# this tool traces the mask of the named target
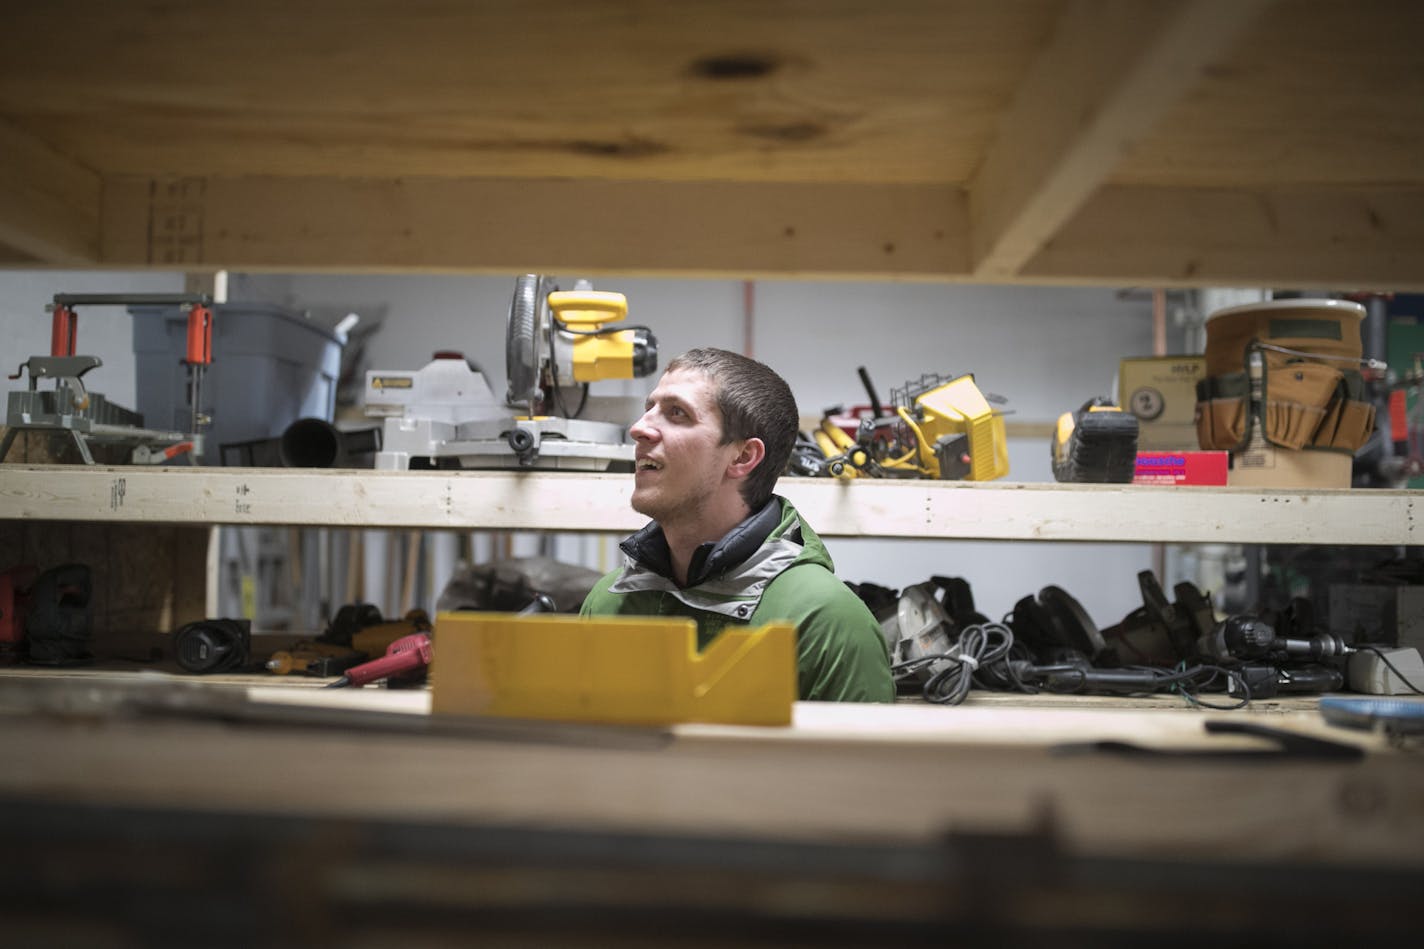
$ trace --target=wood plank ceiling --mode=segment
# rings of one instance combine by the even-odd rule
[[[9,11],[0,38],[0,265],[186,269],[634,273],[1183,285],[1219,284],[1410,289],[1424,284],[1424,4],[1383,0],[878,0],[483,0],[200,0],[122,4],[92,0],[54,0]]]

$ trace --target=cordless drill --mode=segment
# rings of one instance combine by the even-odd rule
[[[1197,649],[1202,656],[1233,668],[1236,676],[1228,681],[1228,692],[1234,694],[1243,689],[1252,698],[1267,698],[1280,693],[1315,693],[1333,691],[1343,686],[1344,674],[1322,661],[1346,656],[1356,651],[1337,636],[1326,633],[1303,639],[1278,637],[1274,628],[1260,619],[1249,615],[1234,615],[1217,624],[1211,632],[1198,640]],[[1283,667],[1279,664],[1293,660],[1311,660],[1302,664]]]
[[[1249,615],[1234,615],[1221,622],[1209,633],[1197,640],[1197,649],[1202,656],[1227,665],[1267,659],[1307,659],[1319,661],[1346,656],[1356,651],[1339,637],[1328,633],[1300,639],[1278,637],[1273,627],[1260,619]]]

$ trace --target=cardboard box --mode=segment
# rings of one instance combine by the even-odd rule
[[[1224,451],[1145,452],[1139,450],[1132,484],[1199,485],[1222,486],[1227,484],[1229,460],[1229,453]]]
[[[1124,410],[1132,412],[1139,420],[1139,450],[1194,451],[1200,447],[1195,428],[1196,382],[1205,375],[1205,357],[1200,355],[1125,358],[1120,361],[1118,384],[1118,403]]]
[[[1242,452],[1232,454],[1227,484],[1231,486],[1282,488],[1349,488],[1351,484],[1353,454],[1318,450],[1290,450],[1266,444],[1260,447],[1254,446]]]

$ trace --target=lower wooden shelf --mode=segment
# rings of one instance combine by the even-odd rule
[[[1424,758],[1368,734],[1330,729],[1301,697],[1250,712],[1212,713],[1112,699],[1014,697],[1011,707],[973,697],[962,707],[798,704],[788,729],[696,725],[640,729],[480,719],[434,720],[425,691],[329,690],[98,671],[0,676],[0,799],[8,813],[0,839],[15,868],[0,896],[10,930],[53,944],[83,942],[68,927],[103,923],[109,932],[149,935],[155,926],[192,944],[214,943],[258,919],[268,926],[256,943],[284,945],[316,925],[324,938],[387,935],[389,944],[427,945],[431,927],[520,934],[510,945],[549,945],[551,920],[573,923],[557,944],[603,946],[630,930],[646,945],[696,932],[695,945],[776,945],[835,932],[835,945],[879,945],[966,926],[994,933],[993,946],[1009,935],[1091,934],[1095,945],[1137,945],[1167,924],[1179,936],[1239,935],[1253,927],[1304,937],[1407,933],[1416,923],[1411,896],[1424,878]],[[1360,747],[1356,761],[1278,753],[1256,737],[1206,735],[1202,722],[1225,716]],[[177,919],[147,918],[134,906],[201,906],[217,892],[222,905]],[[105,687],[125,682],[148,693],[148,702],[105,703]],[[734,921],[735,934],[708,925]]]

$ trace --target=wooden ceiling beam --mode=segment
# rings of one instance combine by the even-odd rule
[[[98,261],[101,180],[99,175],[15,126],[0,120],[0,243],[21,254],[47,265],[91,265]]]
[[[1280,288],[1424,290],[1424,187],[1257,190],[1112,186],[1102,189],[1019,274],[1019,279],[1032,282],[1186,286],[1255,286]]]
[[[245,177],[172,179],[116,178],[106,180],[102,253],[105,266],[201,271],[219,269],[262,271],[555,272],[806,277],[944,278],[968,270],[964,192],[951,185],[815,185],[494,179]]]
[[[39,263],[34,256],[23,252],[4,244],[0,244],[0,267],[12,268],[37,266]]]
[[[795,185],[438,179],[215,178],[162,180],[119,178],[105,181],[102,266],[199,272],[227,269],[257,271],[558,273],[984,282],[970,267],[966,198],[960,190],[939,186]],[[1424,288],[1424,188],[1251,191],[1133,186],[1102,187],[1019,272],[995,282],[1119,285]]]
[[[1111,174],[1122,158],[1193,85],[1207,67],[1228,54],[1244,30],[1272,0],[1181,0],[1147,4],[1136,0],[1074,0],[1066,8],[1048,44],[1029,69],[968,187],[974,274],[981,280],[1001,280],[1013,277]]]

